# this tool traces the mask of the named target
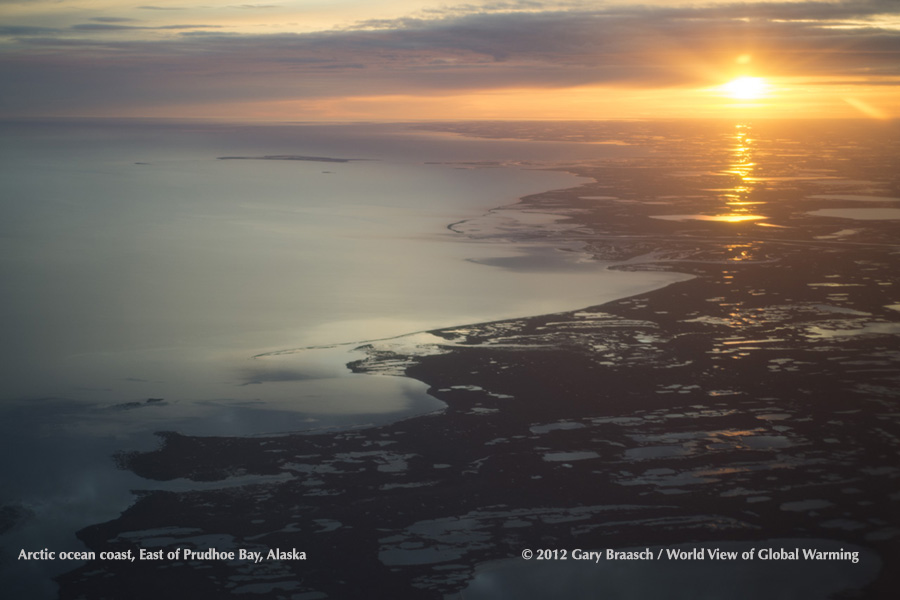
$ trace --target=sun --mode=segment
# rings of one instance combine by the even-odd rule
[[[769,86],[763,78],[744,76],[735,79],[721,86],[721,89],[734,99],[748,100],[761,98],[767,94]]]

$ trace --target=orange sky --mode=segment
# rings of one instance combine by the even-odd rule
[[[0,3],[0,77],[9,84],[0,99],[0,116],[121,116],[304,120],[586,119],[710,117],[844,117],[893,118],[900,114],[900,4],[892,0],[865,0],[804,2],[694,3],[657,0],[638,6],[628,2],[485,2],[456,5],[430,0],[367,2],[352,0],[311,0],[248,4],[161,2],[139,6],[114,0],[86,0],[77,6],[46,0]],[[743,75],[764,81],[764,92],[743,99],[722,86]]]

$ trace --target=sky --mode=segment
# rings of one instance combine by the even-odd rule
[[[890,119],[900,117],[900,0],[729,2],[668,0],[547,2],[527,0],[453,2],[432,0],[261,0],[249,3],[177,0],[23,0],[0,0],[0,117],[73,116],[199,118],[291,121],[505,119],[631,119],[697,117],[817,117]]]

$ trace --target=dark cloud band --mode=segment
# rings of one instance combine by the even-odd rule
[[[853,78],[866,77],[885,86],[900,76],[900,31],[876,26],[880,18],[900,15],[900,6],[892,0],[873,1],[736,4],[681,8],[673,7],[619,6],[596,10],[487,11],[360,23],[342,30],[303,34],[244,35],[219,33],[199,24],[146,27],[107,22],[78,25],[72,29],[83,34],[98,33],[93,39],[72,38],[50,28],[0,27],[0,34],[20,38],[17,46],[0,58],[0,75],[19,82],[13,93],[4,95],[0,110],[15,111],[38,102],[65,81],[65,92],[75,104],[172,103],[251,99],[263,100],[355,95],[438,94],[516,87],[558,88],[585,85],[657,87],[714,83],[709,77],[733,67],[736,55],[748,54],[771,75]],[[146,29],[184,31],[173,40],[105,40],[98,35],[105,31],[137,31]],[[93,82],[81,86],[71,79]]]

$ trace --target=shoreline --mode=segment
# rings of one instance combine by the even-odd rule
[[[272,438],[194,437],[171,433],[156,451],[121,454],[122,465],[148,480],[226,481],[238,475],[284,475],[286,480],[224,492],[146,493],[117,520],[83,529],[79,535],[91,549],[125,549],[140,531],[190,522],[194,530],[140,543],[166,547],[203,545],[204,536],[225,534],[232,547],[290,547],[301,542],[316,562],[306,565],[277,564],[265,578],[240,565],[217,565],[215,578],[203,580],[189,563],[169,564],[172,580],[212,594],[252,582],[272,598],[286,591],[356,598],[375,587],[394,597],[433,599],[466,590],[480,564],[518,555],[522,548],[621,548],[785,539],[829,540],[875,550],[884,566],[875,580],[857,584],[865,598],[889,598],[897,588],[900,530],[893,519],[900,478],[895,459],[900,427],[895,417],[900,354],[890,348],[896,338],[874,326],[900,322],[895,294],[897,234],[889,222],[865,222],[868,239],[885,246],[829,244],[815,254],[792,242],[831,234],[841,226],[805,215],[811,204],[803,190],[785,187],[767,209],[768,220],[787,229],[760,228],[752,223],[682,222],[646,218],[661,211],[658,204],[626,204],[579,196],[655,196],[680,191],[667,210],[688,215],[683,205],[700,203],[689,191],[712,186],[703,178],[676,184],[663,168],[643,168],[640,179],[614,164],[579,168],[604,175],[580,193],[558,190],[523,198],[532,209],[563,208],[592,240],[587,249],[598,259],[631,261],[631,269],[687,270],[694,278],[584,309],[433,330],[439,352],[419,353],[374,346],[350,368],[358,372],[398,371],[428,385],[430,394],[448,405],[443,411],[367,429]],[[125,571],[93,565],[62,576],[63,599],[98,590],[130,589],[138,599],[160,593],[151,567]],[[772,192],[741,192],[771,199]]]

